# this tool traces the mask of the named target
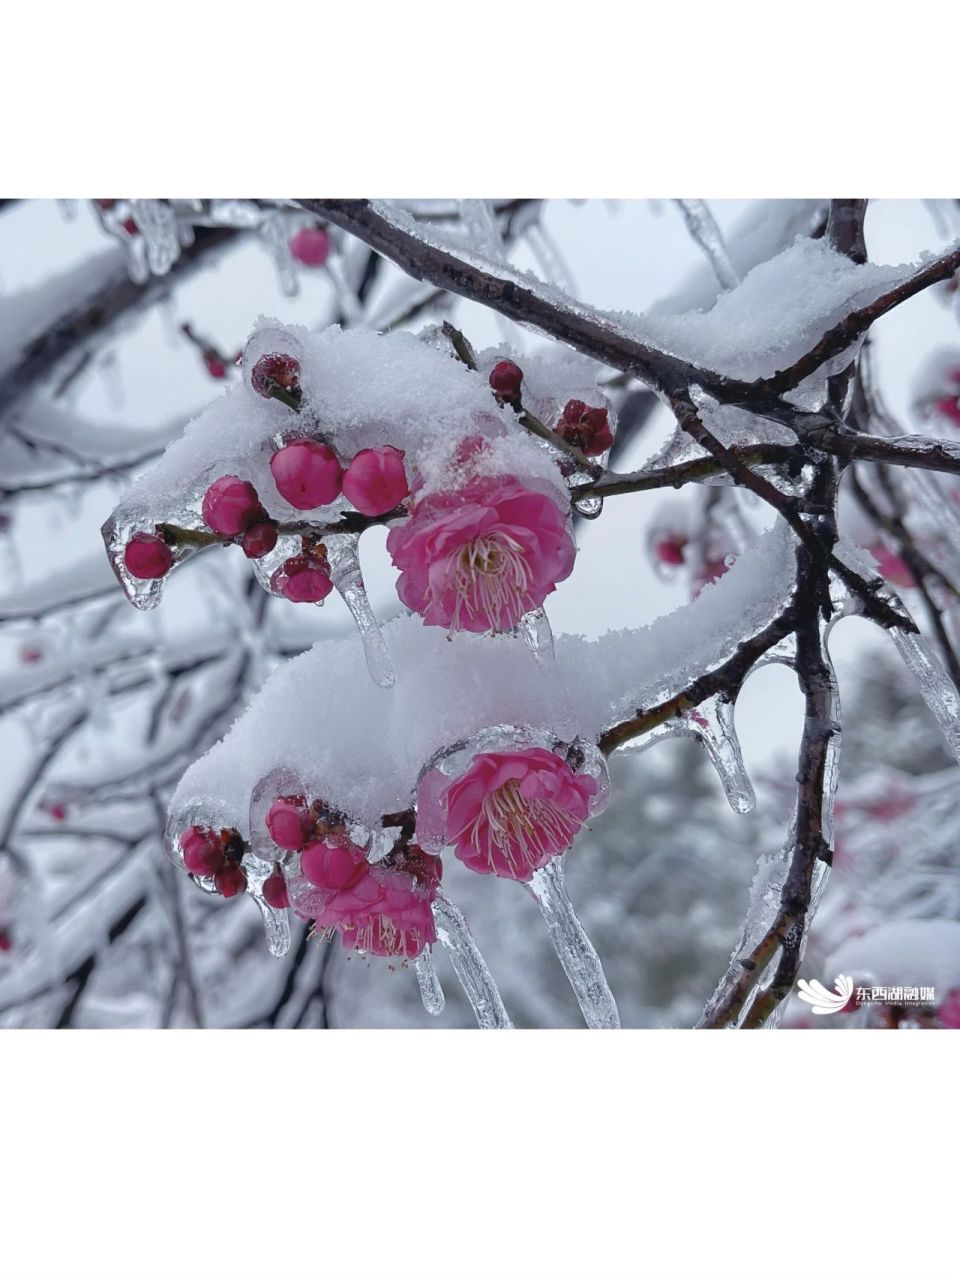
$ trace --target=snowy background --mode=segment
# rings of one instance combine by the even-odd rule
[[[260,315],[322,329],[342,313],[336,272],[300,269],[297,296],[284,294],[265,244],[250,233],[159,298],[51,369],[11,410],[0,402],[0,925],[0,1021],[6,1026],[470,1026],[473,1021],[442,956],[437,960],[448,1003],[439,1020],[424,1013],[414,974],[299,939],[284,962],[267,955],[253,903],[204,899],[161,859],[158,836],[165,802],[186,766],[227,728],[274,665],[320,638],[344,634],[350,620],[338,599],[318,613],[276,601],[252,603],[244,563],[197,564],[180,574],[157,611],[141,617],[123,602],[106,562],[99,531],[132,471],[223,390],[181,324],[222,353],[237,353]],[[802,709],[794,675],[771,665],[751,676],[736,706],[739,736],[760,803],[748,817],[731,813],[711,767],[695,742],[665,742],[641,757],[612,760],[614,800],[566,860],[571,897],[599,952],[626,1026],[687,1026],[696,1020],[736,942],[758,856],[779,846],[789,811]],[[838,626],[831,643],[849,728],[841,782],[838,865],[814,929],[803,973],[832,984],[827,958],[860,931],[887,921],[960,920],[960,785],[938,731],[882,635],[852,619]],[[703,305],[705,263],[673,202],[547,201],[542,211],[543,242],[519,240],[510,260],[542,273],[547,252],[573,293],[597,307],[655,315],[665,298],[679,311]],[[15,370],[68,296],[80,297],[120,253],[88,202],[24,201],[0,209],[0,376]],[[601,520],[579,523],[577,568],[550,599],[553,631],[598,637],[612,629],[645,625],[691,599],[688,580],[659,571],[647,548],[666,499],[655,493],[610,499]],[[473,876],[450,857],[444,884],[464,910],[518,1027],[577,1026],[580,1017],[532,901],[516,884]],[[960,347],[955,308],[942,290],[930,290],[885,317],[874,330],[875,363],[884,398],[904,429],[921,429],[916,407],[932,365]],[[921,202],[875,200],[868,209],[866,236],[871,262],[899,265],[941,247],[958,233],[949,209]],[[530,353],[546,344],[478,306],[452,299],[443,312],[480,348],[504,341]],[[364,569],[374,608],[384,618],[397,611],[394,576],[377,529],[364,537]],[[645,420],[616,466],[637,468],[667,440],[671,415],[658,407]],[[789,208],[718,200],[710,207],[725,234],[762,214],[785,224]],[[389,267],[377,282],[372,316],[403,315],[410,283]],[[831,1026],[792,1003],[785,1024]],[[923,975],[904,971],[883,980],[917,984]],[[850,524],[849,536],[869,543],[861,525]]]

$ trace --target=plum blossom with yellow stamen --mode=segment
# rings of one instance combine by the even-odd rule
[[[503,631],[515,626],[522,616],[542,605],[547,595],[572,571],[576,552],[569,530],[568,513],[550,493],[533,489],[510,477],[482,477],[452,492],[429,495],[417,501],[408,520],[392,529],[386,543],[395,565],[402,571],[397,587],[401,600],[428,624],[472,632]]]
[[[457,857],[474,871],[526,882],[553,857],[567,850],[591,812],[600,788],[596,778],[575,772],[564,758],[540,746],[508,751],[478,753],[462,776],[438,789],[436,772],[425,778],[418,797],[418,817],[433,825],[436,815],[426,815],[425,806],[440,807],[446,843],[453,845]]]

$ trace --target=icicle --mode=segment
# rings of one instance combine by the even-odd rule
[[[889,628],[889,633],[903,661],[917,682],[921,695],[935,718],[955,757],[960,761],[960,694],[942,666],[931,645],[922,635],[897,627]]]
[[[460,200],[458,203],[461,222],[468,234],[471,246],[496,261],[503,262],[505,255],[504,244],[497,225],[491,202],[486,200]]]
[[[597,954],[575,914],[566,890],[561,857],[554,857],[547,865],[534,873],[529,886],[547,924],[555,949],[579,1003],[588,1027],[595,1029],[618,1029],[620,1024],[618,1011]]]
[[[249,878],[247,893],[256,903],[261,913],[268,950],[273,957],[280,958],[287,954],[291,941],[291,932],[289,920],[289,912],[285,909],[273,908],[264,898],[262,892],[262,877],[258,883]],[[268,873],[273,869],[268,866]]]
[[[330,257],[325,265],[326,272],[335,289],[340,309],[347,323],[354,326],[364,323],[364,306],[349,281],[341,257]]]
[[[417,958],[415,966],[423,1004],[427,1012],[433,1016],[439,1016],[445,1008],[445,998],[434,964],[431,949],[427,945]]]
[[[541,607],[526,614],[521,618],[516,628],[534,657],[543,674],[548,674],[555,670],[556,660],[552,630],[545,610]]]
[[[176,216],[167,202],[160,200],[136,200],[131,201],[132,215],[144,245],[147,266],[152,274],[160,276],[168,273],[181,254]]]
[[[754,791],[745,769],[734,723],[734,703],[724,695],[720,694],[706,700],[686,715],[696,737],[700,740],[717,772],[731,808],[737,813],[744,814],[752,812],[756,803]]]
[[[557,286],[565,292],[572,295],[577,293],[576,283],[556,244],[540,223],[536,221],[526,231],[525,240],[538,265],[548,282]]]
[[[396,671],[382,636],[378,622],[369,602],[361,572],[358,553],[359,534],[334,535],[325,540],[330,565],[332,582],[346,604],[353,618],[360,636],[368,669],[374,682],[381,687],[388,688],[396,683]]]
[[[456,975],[462,986],[480,1027],[484,1029],[512,1029],[513,1025],[506,1011],[495,983],[478,949],[463,915],[443,894],[438,892],[432,906],[439,941],[447,948]]]
[[[299,281],[295,261],[290,250],[289,243],[291,229],[288,215],[281,213],[276,213],[265,218],[261,223],[258,230],[259,237],[271,256],[276,271],[280,292],[287,297],[295,297],[299,291]]]
[[[737,813],[748,814],[755,808],[755,793],[744,766],[739,741],[735,732],[733,704],[722,695],[715,695],[690,711],[661,723],[623,745],[620,750],[635,754],[642,752],[661,740],[672,737],[692,737],[702,744],[716,770],[731,808]]]
[[[677,199],[675,202],[682,212],[689,233],[707,257],[719,283],[726,290],[735,289],[739,283],[739,277],[730,259],[720,231],[706,202],[702,200],[687,200]]]

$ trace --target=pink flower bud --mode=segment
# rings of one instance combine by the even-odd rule
[[[510,360],[504,360],[497,363],[490,372],[489,383],[494,392],[502,399],[508,401],[519,398],[523,377],[522,371],[516,363]]]
[[[376,448],[362,450],[356,454],[343,477],[343,493],[352,504],[362,515],[377,516],[394,509],[410,492],[403,461],[404,452],[389,445]]]
[[[260,559],[274,549],[278,538],[278,531],[275,523],[267,521],[260,521],[250,526],[243,534],[241,540],[241,546],[245,555],[251,559]]]
[[[13,946],[10,934],[4,929],[0,929],[0,952],[9,952]]]
[[[960,401],[954,396],[938,397],[933,403],[933,408],[936,413],[943,417],[947,418],[956,426],[960,426]]]
[[[301,874],[318,888],[342,890],[352,888],[366,875],[369,865],[362,851],[351,845],[333,845],[319,840],[304,847],[301,857]]]
[[[319,603],[330,593],[333,584],[329,576],[317,560],[304,556],[295,556],[288,559],[276,570],[271,579],[271,585],[274,591],[291,601],[297,603]]]
[[[268,904],[278,910],[289,908],[289,897],[286,882],[281,870],[277,867],[274,871],[264,882],[262,887],[263,897]]]
[[[280,848],[292,851],[299,851],[307,841],[312,826],[303,796],[283,796],[274,801],[266,815],[266,824],[271,837]]]
[[[50,805],[48,809],[49,816],[55,821],[60,822],[64,821],[67,815],[67,807],[61,802],[55,802]]]
[[[661,563],[673,566],[678,566],[684,564],[684,548],[686,544],[686,539],[675,536],[661,538],[654,543],[653,548],[654,554]]]
[[[235,476],[228,475],[219,478],[209,486],[202,501],[202,514],[204,522],[215,532],[227,537],[234,537],[244,532],[248,527],[261,519],[263,511],[254,485]]]
[[[184,866],[189,873],[199,876],[209,876],[215,874],[225,862],[225,853],[218,833],[196,826],[192,826],[179,835]]]
[[[203,351],[203,358],[208,372],[214,379],[222,379],[226,376],[227,370],[224,362],[217,352],[209,351]]]
[[[123,558],[125,567],[130,574],[138,579],[149,580],[163,577],[173,565],[173,556],[171,548],[158,536],[147,533],[138,533],[133,535],[124,548]]]
[[[313,267],[322,267],[329,256],[330,243],[328,234],[321,228],[305,228],[294,235],[289,241],[290,252],[297,261],[306,266]]]
[[[215,874],[215,885],[217,892],[226,898],[232,897],[244,892],[247,886],[247,877],[242,868],[236,862],[228,862]]]
[[[272,353],[263,356],[257,361],[251,373],[251,383],[254,390],[265,398],[270,398],[270,388],[275,385],[295,395],[300,393],[299,377],[301,368],[299,361],[293,356],[283,353]]]
[[[605,407],[592,408],[578,400],[570,400],[565,406],[556,427],[557,434],[589,456],[596,456],[602,453],[612,445],[614,438],[609,426],[608,411]]]
[[[871,546],[869,550],[877,562],[878,571],[884,579],[900,587],[913,588],[916,584],[913,574],[903,559],[880,541]]]
[[[328,446],[309,439],[292,441],[280,449],[271,458],[270,467],[278,492],[291,505],[300,510],[308,510],[333,502],[341,491],[342,468],[335,454]]]

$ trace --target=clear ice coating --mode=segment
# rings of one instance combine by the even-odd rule
[[[272,865],[252,856],[244,857],[243,865],[248,881],[247,893],[256,903],[261,913],[268,950],[273,957],[282,958],[289,950],[291,939],[291,933],[288,909],[274,908],[265,900],[262,890],[263,883],[273,871]]]
[[[262,220],[258,229],[258,234],[273,263],[281,293],[287,297],[295,297],[299,291],[299,283],[296,263],[291,251],[289,241],[294,229],[288,213],[278,211],[269,215]]]
[[[754,790],[744,766],[740,744],[735,731],[733,703],[723,695],[715,695],[689,711],[659,724],[623,745],[620,750],[635,753],[644,751],[657,742],[670,737],[691,737],[701,743],[716,771],[729,804],[734,811],[744,815],[753,811],[756,802]],[[779,661],[789,661],[786,656]]]
[[[438,939],[448,951],[452,965],[481,1029],[512,1029],[513,1025],[507,1013],[494,980],[474,940],[462,912],[448,900],[442,892],[438,892],[432,906]]]
[[[264,775],[255,785],[250,795],[249,820],[250,844],[253,852],[257,857],[267,862],[277,861],[282,863],[290,860],[291,854],[276,844],[271,837],[266,821],[267,814],[276,799],[282,796],[306,796],[307,789],[299,775],[289,768],[279,767]]]
[[[499,231],[491,201],[476,199],[465,199],[458,201],[461,222],[466,230],[474,247],[493,258],[502,261],[505,254],[505,246]]]
[[[144,529],[143,522],[138,523],[119,506],[100,528],[109,562],[127,600],[140,611],[148,611],[159,605],[167,580],[177,567],[205,548],[181,544],[171,548],[173,561],[172,570],[162,577],[150,580],[138,578],[129,573],[124,562],[124,552],[127,542],[135,532],[149,532],[151,528]]]
[[[167,201],[153,199],[147,200],[133,199],[131,203],[131,214],[140,234],[147,267],[150,273],[160,276],[168,273],[180,255],[181,239],[178,231],[176,213]]]
[[[916,681],[921,694],[942,732],[955,757],[960,761],[960,694],[943,667],[932,646],[922,635],[894,627],[889,629],[889,634],[906,666]]]
[[[541,607],[522,616],[516,629],[536,660],[541,670],[556,668],[556,657],[552,629],[546,611]]]
[[[445,1008],[445,997],[435,967],[430,946],[426,946],[414,962],[422,1000],[425,1010],[433,1016],[439,1016]]]
[[[587,1026],[593,1029],[618,1029],[620,1025],[618,1010],[606,979],[598,956],[575,913],[566,890],[562,859],[558,856],[534,873],[528,887],[537,902],[549,930],[553,944],[583,1013]]]
[[[691,200],[677,199],[675,202],[681,210],[690,235],[703,251],[710,263],[721,287],[726,290],[734,290],[741,281],[730,259],[721,233],[707,203],[702,200]]]
[[[369,673],[376,684],[385,689],[396,683],[396,671],[382,635],[378,621],[369,602],[359,563],[359,533],[333,535],[325,539],[333,585],[342,597],[353,618],[359,633]]]

